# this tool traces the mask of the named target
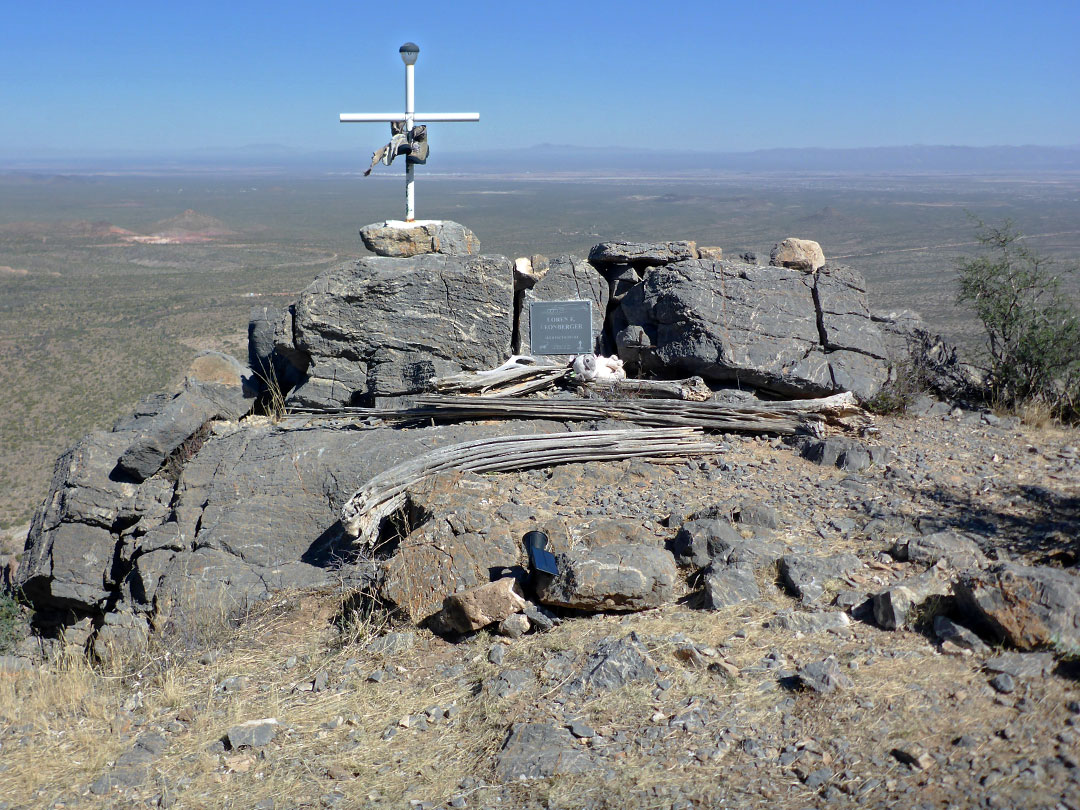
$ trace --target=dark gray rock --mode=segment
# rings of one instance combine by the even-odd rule
[[[821,694],[830,694],[840,689],[851,688],[853,684],[850,678],[842,672],[835,658],[830,657],[823,660],[812,662],[797,669],[796,676],[801,686]]]
[[[1038,678],[1047,676],[1055,668],[1055,659],[1051,653],[1033,653],[1005,652],[997,655],[984,662],[983,666],[987,671],[1005,673],[1017,679]]]
[[[979,548],[973,541],[954,532],[944,531],[920,536],[904,537],[897,540],[892,551],[893,556],[899,560],[934,565],[940,562],[949,567],[957,569],[965,569],[986,564],[987,560]]]
[[[772,507],[759,501],[745,501],[737,506],[733,511],[733,517],[740,525],[765,528],[774,530],[779,528],[781,524],[780,514]]]
[[[367,652],[378,655],[391,656],[409,650],[415,645],[416,635],[412,632],[392,632],[374,639],[367,643],[364,648]]]
[[[283,310],[266,306],[252,308],[249,316],[248,335],[248,363],[262,385],[263,392],[267,392],[272,385],[276,385],[281,394],[286,394],[303,380],[307,365],[307,356],[296,351],[292,334],[292,309]]]
[[[510,260],[500,256],[470,256],[422,255],[409,259],[368,257],[323,273],[301,293],[295,308],[294,334],[296,347],[310,358],[307,380],[289,395],[289,404],[316,406],[338,405],[353,402],[369,403],[377,396],[395,396],[426,391],[433,377],[469,370],[491,369],[504,361],[511,350],[514,304],[513,268]]]
[[[637,268],[662,265],[689,259],[698,259],[696,243],[687,241],[679,241],[656,243],[648,243],[617,241],[600,243],[590,250],[589,261],[596,265],[629,264]]]
[[[872,602],[875,622],[884,629],[894,630],[908,626],[916,616],[918,609],[934,598],[947,595],[950,591],[950,584],[936,577],[932,571],[902,581],[873,595]]]
[[[745,566],[728,565],[723,563],[713,563],[705,569],[702,576],[704,608],[718,610],[745,601],[757,601],[761,596],[756,577],[752,568]]]
[[[609,285],[610,303],[615,304],[620,303],[627,293],[642,280],[641,274],[630,264],[610,264],[602,266],[603,274]]]
[[[136,482],[141,482],[160,470],[166,459],[208,422],[213,419],[237,419],[249,411],[253,402],[253,389],[213,382],[203,383],[188,379],[179,393],[157,414],[140,426],[139,434],[122,453],[116,463],[117,471]]]
[[[1007,673],[1000,673],[989,680],[990,685],[997,691],[1003,694],[1008,694],[1014,692],[1016,685],[1015,680]]]
[[[987,393],[982,372],[964,361],[957,347],[943,337],[927,330],[920,316],[908,309],[895,312],[876,311],[870,314],[882,335],[893,378],[907,376],[903,384],[915,386],[916,390],[926,390],[949,401],[976,402],[986,399]]]
[[[606,639],[597,643],[589,654],[579,674],[568,682],[564,688],[568,694],[616,689],[632,682],[654,680],[657,675],[657,670],[646,649],[635,634],[619,639]]]
[[[134,767],[120,767],[114,768],[103,774],[89,786],[90,793],[94,795],[104,795],[116,789],[127,789],[140,787],[145,783],[148,777],[148,773],[145,767],[132,766]]]
[[[549,269],[543,278],[521,295],[521,306],[514,339],[515,352],[522,354],[533,354],[530,340],[531,332],[530,305],[534,302],[572,300],[586,300],[592,302],[592,323],[594,339],[593,353],[603,353],[603,332],[610,292],[608,283],[590,263],[569,255],[561,255],[550,260]]]
[[[530,671],[523,669],[511,669],[500,673],[485,683],[483,689],[489,695],[497,699],[507,698],[527,690],[535,689],[536,683],[536,678]]]
[[[1080,648],[1080,577],[1067,570],[1041,566],[1026,566],[1015,563],[1002,563],[986,570],[970,571],[962,575],[954,589],[959,607],[975,622],[998,638],[1024,650],[1046,647],[1074,652]]]
[[[532,627],[540,631],[544,631],[549,630],[561,623],[561,619],[554,613],[546,608],[531,601],[527,601],[526,606],[523,612],[528,619]]]
[[[544,604],[575,609],[632,611],[658,607],[673,600],[678,573],[671,553],[662,548],[633,544],[615,544],[597,548],[577,548],[557,556],[558,576],[547,578],[536,586],[537,599]]]
[[[576,741],[568,730],[549,723],[518,723],[513,726],[496,759],[495,770],[498,777],[502,782],[507,783],[523,778],[529,779],[548,778],[558,775],[580,773],[591,770],[594,766],[593,758]]]
[[[869,447],[859,440],[842,436],[832,436],[822,439],[812,439],[802,443],[801,456],[821,466],[834,467],[850,472],[861,472],[875,464],[882,465],[886,462],[887,453],[883,448]]]
[[[152,480],[139,484],[116,472],[117,459],[138,435],[133,429],[109,433],[95,432],[81,439],[56,462],[49,494],[34,516],[14,583],[36,607],[94,609],[104,604],[118,584],[112,581],[114,559],[121,532],[132,534],[146,530],[160,520],[172,495],[172,485],[161,480]]]
[[[688,521],[681,526],[672,544],[672,551],[679,564],[702,568],[706,566],[717,556],[722,555],[726,556],[732,549],[742,546],[744,542],[742,536],[732,524],[724,520],[707,518]]]
[[[873,396],[887,377],[883,346],[867,311],[861,281],[854,272],[840,267],[809,274],[798,270],[756,267],[736,262],[689,260],[647,270],[642,283],[630,290],[620,304],[619,317],[613,322],[620,356],[647,372],[683,376],[695,373],[712,382],[736,381],[787,396],[819,396],[849,389],[862,398]]]
[[[276,718],[266,718],[247,721],[229,729],[225,736],[229,747],[234,750],[243,747],[261,747],[270,743],[276,736],[279,724]]]
[[[971,630],[942,615],[934,617],[934,633],[942,641],[944,650],[948,645],[948,650],[968,651],[975,654],[984,655],[989,653],[989,647]]]
[[[827,585],[861,568],[862,564],[855,555],[847,553],[823,557],[817,557],[806,555],[784,555],[780,561],[780,569],[781,580],[791,593],[807,604],[815,602],[823,596]]]
[[[359,233],[367,249],[381,257],[406,258],[423,254],[442,254],[456,256],[474,255],[480,252],[480,243],[472,231],[457,222],[445,220],[406,222],[400,221],[388,221],[370,224],[361,228]]]

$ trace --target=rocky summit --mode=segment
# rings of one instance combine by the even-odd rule
[[[5,587],[33,611],[33,624],[0,655],[0,807],[372,807],[1080,807],[1080,454],[1076,429],[1030,426],[979,405],[979,375],[912,313],[873,313],[858,270],[829,262],[813,241],[780,239],[767,267],[688,242],[606,241],[582,256],[508,258],[480,253],[476,237],[457,223],[427,223],[414,233],[387,222],[364,230],[373,253],[317,277],[288,308],[252,311],[247,364],[221,354],[200,355],[177,390],[151,395],[110,429],[84,436],[57,461],[52,483],[18,558],[1,561]],[[503,366],[513,351],[528,353],[531,302],[591,300],[595,353],[619,355],[633,383],[586,384],[558,357],[537,385],[525,361]],[[865,407],[880,403],[909,363],[919,363],[926,390],[909,395],[905,414],[871,417],[852,403],[840,416],[817,399],[849,391]],[[473,380],[500,405],[479,420],[453,409],[447,381]],[[542,406],[587,402],[607,409],[574,418]],[[376,532],[358,537],[341,520],[362,509]],[[638,407],[645,389],[669,397],[661,409]],[[661,412],[670,417],[659,444],[644,444]],[[800,405],[799,417],[776,418],[778,397]]]

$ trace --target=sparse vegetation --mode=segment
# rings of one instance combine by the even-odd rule
[[[1075,420],[1080,414],[1080,311],[1062,289],[1062,275],[1073,271],[1071,267],[1058,270],[1052,260],[1032,250],[1009,220],[1000,226],[979,225],[978,240],[990,253],[960,260],[957,302],[971,307],[986,330],[986,348],[989,364],[988,384],[995,400],[1008,407],[1044,406],[1052,416]]]
[[[19,604],[8,593],[0,592],[0,654],[6,653],[13,648],[18,641],[25,636],[28,628],[26,619]]]

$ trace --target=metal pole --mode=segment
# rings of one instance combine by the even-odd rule
[[[405,119],[406,132],[411,131],[414,125],[414,65],[406,64],[406,96]],[[415,220],[414,175],[414,166],[406,157],[406,221],[411,222]]]

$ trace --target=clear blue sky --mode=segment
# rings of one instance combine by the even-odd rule
[[[625,147],[719,150],[814,146],[835,147],[917,144],[1025,144],[1070,145],[1080,144],[1080,2],[952,2],[832,2],[580,0],[469,2],[208,2],[0,0],[0,157],[27,157],[45,150],[161,152],[272,143],[303,149],[374,148],[385,125],[337,124],[338,112],[378,112],[403,108],[404,70],[396,50],[407,39],[418,43],[417,108],[432,111],[480,111],[480,124],[437,124],[440,149],[606,142]]]

